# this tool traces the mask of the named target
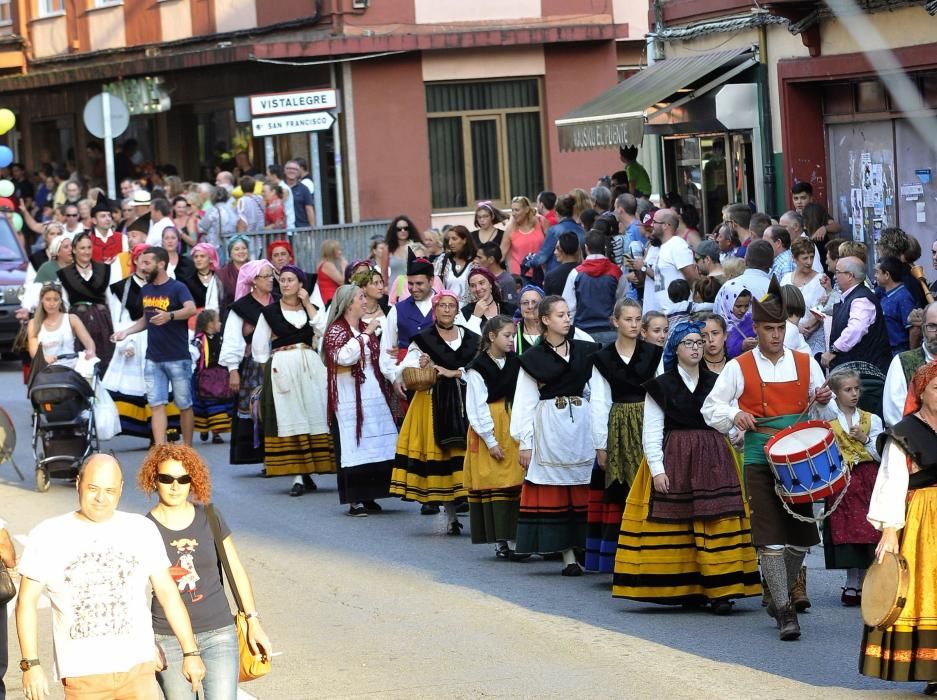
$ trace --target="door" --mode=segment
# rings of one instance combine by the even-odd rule
[[[934,242],[937,219],[937,156],[921,134],[920,129],[933,129],[932,121],[915,121],[902,119],[895,122],[896,177],[898,220],[900,226],[907,233],[916,237],[924,250],[924,267],[929,268],[927,261]]]

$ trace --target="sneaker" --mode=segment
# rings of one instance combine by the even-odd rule
[[[849,587],[842,587],[841,603],[846,607],[855,607],[861,605],[861,591],[855,588]]]
[[[364,501],[362,505],[368,513],[378,513],[382,511],[382,507],[375,501],[371,500],[372,501]]]
[[[421,507],[420,511],[421,515],[434,515],[439,513],[440,509],[438,504],[428,503],[424,503]]]
[[[802,566],[800,572],[790,592],[791,602],[797,612],[803,612],[811,607],[811,602],[807,596],[806,585],[806,568]]]
[[[568,565],[562,570],[561,575],[565,577],[578,577],[583,575],[583,570],[578,563],[573,563]]]
[[[364,506],[360,504],[354,504],[349,507],[346,515],[353,517],[367,517],[368,513]]]
[[[789,604],[779,611],[776,619],[778,623],[780,640],[785,641],[793,641],[799,639],[801,632],[795,608]]]

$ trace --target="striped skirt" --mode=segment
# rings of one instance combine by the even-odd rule
[[[196,375],[193,375],[192,388],[194,427],[196,433],[210,432],[217,434],[231,432],[231,414],[234,409],[234,399],[221,401],[202,399],[198,397]]]
[[[680,521],[648,521],[653,477],[644,461],[629,494],[622,519],[613,577],[613,596],[662,604],[694,603],[759,595],[761,591],[756,554],[751,542],[751,534],[747,508],[744,515],[702,520]]]
[[[911,491],[906,518],[906,524],[901,534],[900,552],[908,562],[910,579],[905,606],[895,624],[885,630],[881,630],[865,627],[862,638],[859,668],[861,674],[891,681],[937,681],[937,553],[937,486]]]
[[[510,436],[510,415],[502,400],[488,405],[494,424],[494,434],[504,454],[502,461],[496,460],[490,455],[486,443],[469,427],[464,467],[464,479],[468,494],[471,536],[473,545],[516,539],[520,499],[524,473],[518,462],[518,443]]]
[[[264,463],[267,476],[283,476],[307,474],[335,473],[335,459],[331,435],[327,434],[307,435],[306,434],[286,437],[265,436]]]
[[[464,450],[442,449],[436,444],[433,426],[431,394],[428,390],[414,393],[398,437],[394,467],[391,479],[390,493],[403,499],[417,501],[421,503],[450,502],[467,497],[467,491],[463,483]]]
[[[585,546],[587,508],[589,485],[540,485],[525,480],[522,488],[518,521],[516,551],[520,553],[545,553],[558,552],[570,549],[581,549]]]

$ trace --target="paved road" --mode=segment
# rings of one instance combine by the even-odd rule
[[[914,697],[922,686],[889,684],[861,677],[856,670],[861,625],[858,611],[839,606],[841,573],[823,571],[822,552],[810,554],[808,579],[813,608],[801,618],[804,636],[798,643],[779,643],[773,623],[754,598],[741,602],[732,616],[720,618],[705,613],[612,600],[608,576],[559,577],[560,563],[537,560],[515,563],[495,560],[492,547],[471,545],[468,536],[446,538],[444,516],[420,516],[417,505],[388,500],[383,514],[360,519],[343,516],[333,476],[318,478],[319,491],[299,498],[287,497],[288,479],[257,479],[258,467],[227,465],[227,446],[208,446],[201,451],[213,469],[216,502],[229,522],[257,592],[258,605],[278,655],[272,675],[243,687],[258,698],[463,698],[490,697],[779,698]],[[41,519],[74,508],[74,486],[58,481],[46,495],[34,492],[31,481],[19,483],[9,464],[0,466],[0,511],[22,546],[26,532]],[[12,415],[18,431],[18,464],[30,467],[28,403],[22,399],[14,365],[0,365],[3,406]],[[146,448],[141,441],[119,438],[107,443],[124,463],[126,484],[121,504],[123,510],[144,512],[149,506],[132,479]],[[50,659],[48,610],[43,611],[42,658]],[[20,698],[18,670],[8,672],[9,698]],[[20,658],[11,630],[10,659]]]

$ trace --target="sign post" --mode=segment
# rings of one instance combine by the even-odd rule
[[[96,137],[104,140],[104,147],[108,197],[113,201],[116,197],[116,187],[114,165],[113,139],[123,134],[129,125],[129,111],[125,103],[118,98],[105,91],[91,98],[86,104],[83,113],[84,126]]]

